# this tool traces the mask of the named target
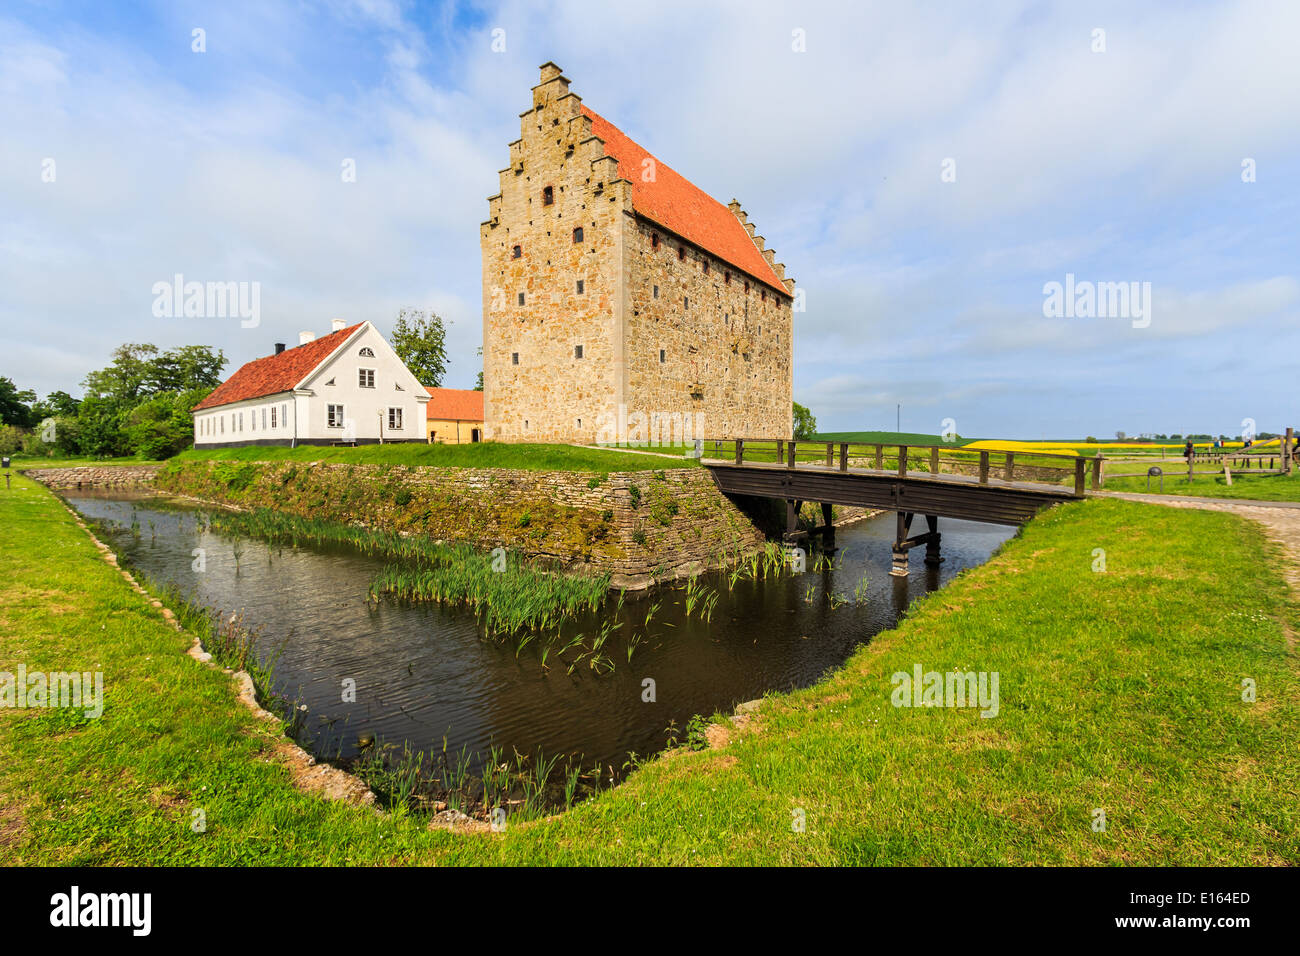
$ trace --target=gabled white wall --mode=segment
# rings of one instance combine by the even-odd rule
[[[346,441],[347,429],[328,426],[328,405],[344,405],[345,418],[353,423],[355,440],[377,440],[380,436],[381,412],[383,439],[425,441],[425,409],[429,396],[414,376],[398,358],[382,335],[368,321],[338,350],[301,383],[296,392],[299,439]],[[388,411],[391,407],[402,409],[402,429],[389,428]],[[374,388],[361,387],[359,372],[362,368],[374,370]],[[373,358],[360,356],[362,348],[369,348],[374,354]]]
[[[380,414],[382,410],[384,441],[426,441],[425,407],[430,397],[377,330],[367,321],[348,340],[300,383],[295,391],[233,403],[194,413],[196,446],[237,442],[309,440],[313,441],[376,440],[380,437]],[[341,403],[353,425],[353,431],[328,426],[328,405]],[[399,431],[388,427],[388,408],[402,409],[402,427]],[[361,388],[358,369],[373,368],[375,388]],[[270,426],[270,408],[276,408],[276,427]],[[360,356],[362,348],[371,348],[374,358]],[[264,409],[266,413],[266,428],[262,425]]]

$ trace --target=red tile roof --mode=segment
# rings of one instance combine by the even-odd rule
[[[425,387],[431,397],[426,407],[427,420],[483,422],[484,418],[483,391]]]
[[[277,354],[253,360],[244,365],[194,408],[195,411],[269,395],[290,391],[360,327],[362,322]]]
[[[592,133],[604,141],[606,154],[617,159],[619,175],[632,183],[633,208],[637,213],[659,224],[785,295],[790,294],[734,213],[659,160],[604,118],[584,106],[581,111],[592,120]],[[642,163],[647,157],[654,160],[655,178],[650,183],[642,180]]]

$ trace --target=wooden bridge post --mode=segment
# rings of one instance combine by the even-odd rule
[[[828,469],[833,468],[834,443],[828,442],[826,446],[825,464]]]
[[[989,474],[990,456],[988,451],[981,451],[979,454],[979,482],[982,484],[988,484],[989,480]]]
[[[889,574],[896,577],[905,577],[909,574],[908,565],[908,552],[906,541],[913,515],[913,513],[897,512],[896,537],[892,552],[892,565]]]
[[[1103,456],[1099,453],[1092,459],[1091,480],[1091,488],[1096,491],[1101,487],[1102,481],[1102,472]]]
[[[777,452],[777,458],[776,460],[778,464],[784,464],[784,448],[785,444],[784,440],[776,440]]]
[[[1075,494],[1082,497],[1085,493],[1085,460],[1081,457],[1075,460]]]
[[[735,464],[740,466],[743,462],[743,453],[744,439],[738,437],[735,441]]]
[[[793,440],[789,442],[788,453],[788,460],[787,464],[788,468],[793,469],[796,467],[796,451],[797,443]]]
[[[938,446],[932,446],[930,450],[930,473],[936,476],[939,472],[939,450]]]
[[[883,470],[883,446],[880,444],[875,444],[875,460],[874,467],[876,471]]]
[[[1294,444],[1294,427],[1287,427],[1282,448],[1282,464],[1284,473],[1289,475],[1292,471],[1292,459]]]
[[[1009,482],[1014,480],[1014,452],[1005,452],[1004,480]]]
[[[832,504],[824,502],[821,505],[823,520],[823,548],[828,553],[835,551],[835,530],[833,522]]]
[[[937,568],[944,560],[940,554],[940,546],[941,536],[937,529],[937,515],[926,515],[927,529],[927,536],[926,551],[924,562],[927,567]]]
[[[846,472],[848,469],[848,443],[841,443],[840,448],[840,453],[839,470]]]
[[[897,472],[900,477],[906,476],[907,470],[907,460],[908,446],[904,445],[899,445],[898,470]]]

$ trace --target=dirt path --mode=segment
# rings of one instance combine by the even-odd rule
[[[1267,535],[1281,546],[1288,559],[1282,572],[1292,589],[1300,594],[1300,502],[1274,502],[1234,499],[1200,498],[1189,496],[1150,495],[1138,493],[1103,492],[1104,496],[1174,507],[1195,508],[1230,512],[1257,522],[1263,526]]]

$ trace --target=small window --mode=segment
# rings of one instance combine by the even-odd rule
[[[579,344],[574,346],[574,359],[583,359],[583,345]]]
[[[724,282],[729,285],[732,277],[730,272],[726,272]]]
[[[543,205],[546,206],[553,204],[554,200],[554,192],[552,186],[546,186],[543,190],[542,195],[543,201]]]
[[[519,365],[519,353],[515,351],[512,355],[512,365]]]
[[[573,231],[573,241],[575,244],[584,242],[583,227],[576,227]]]
[[[334,386],[335,384],[335,378],[332,377],[332,378],[325,383],[325,386]]]
[[[329,404],[327,407],[327,426],[333,428],[342,428],[344,424],[344,406],[340,404]]]
[[[766,289],[765,289],[761,291],[761,301],[766,301]]]
[[[261,417],[262,429],[265,430],[267,429],[267,410],[264,406],[261,410]]]
[[[516,259],[521,258],[522,254],[522,249],[521,245],[517,244],[512,247],[512,259]]]
[[[525,305],[525,293],[520,291],[517,295],[517,304],[521,307]]]
[[[701,258],[703,274],[708,275],[710,271],[710,267],[709,263],[707,259]]]
[[[585,290],[584,280],[580,279],[576,281],[576,290],[578,294],[583,294]]]
[[[659,360],[660,364],[664,364],[666,361],[666,349],[659,349]]]
[[[750,284],[747,280],[744,284],[744,290],[747,294],[750,290]]]
[[[277,428],[277,408],[272,405],[270,412],[270,428]]]
[[[659,234],[652,234],[652,249],[656,249],[659,247],[660,239]]]
[[[403,409],[399,407],[390,407],[388,410],[388,427],[392,430],[401,430],[403,426]]]
[[[678,251],[679,261],[684,261],[686,257],[686,250],[685,246],[680,246]]]
[[[372,349],[368,347],[363,347],[358,353],[360,357],[374,358],[374,353]]]
[[[358,370],[358,385],[362,388],[375,388],[375,371],[371,369],[362,368]]]
[[[653,287],[653,298],[656,299],[659,297],[659,288],[656,284]]]
[[[689,309],[689,297],[685,296],[683,298],[684,305],[684,309]]]

